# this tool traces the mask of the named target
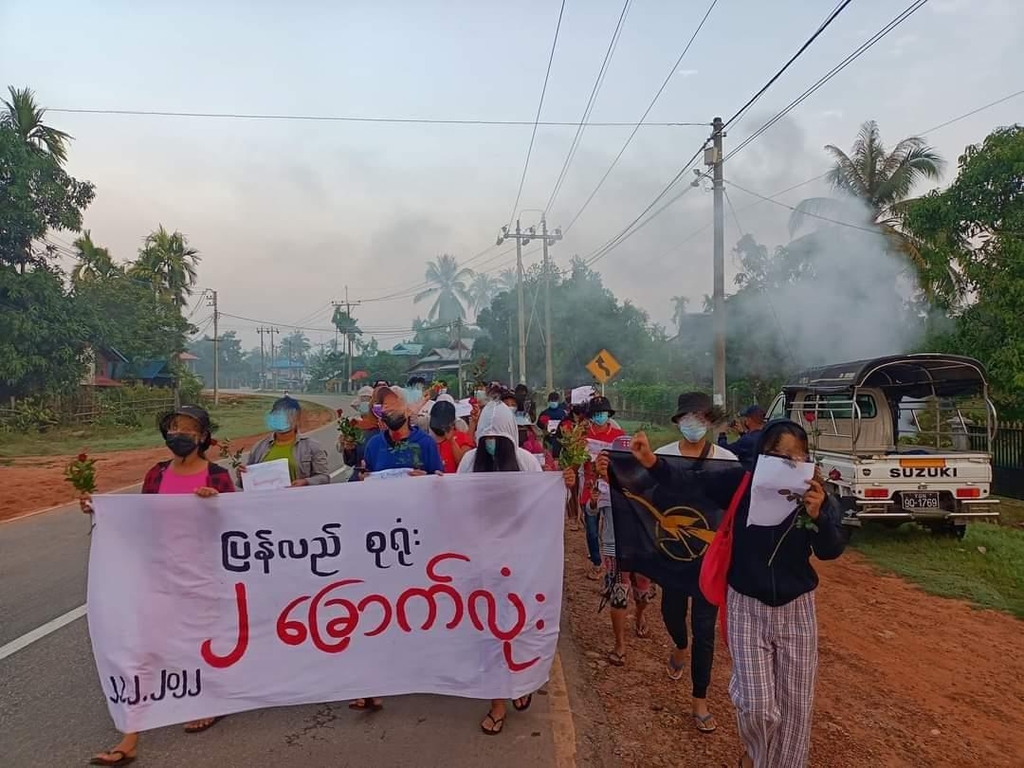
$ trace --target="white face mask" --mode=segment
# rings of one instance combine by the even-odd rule
[[[692,443],[698,443],[706,436],[708,429],[707,424],[697,416],[690,415],[686,415],[679,420],[678,425],[679,430],[685,441]]]

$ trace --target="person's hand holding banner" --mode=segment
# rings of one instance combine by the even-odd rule
[[[648,437],[643,431],[638,431],[634,436],[630,446],[630,450],[641,465],[648,469],[652,468],[657,462],[657,458],[651,449]]]

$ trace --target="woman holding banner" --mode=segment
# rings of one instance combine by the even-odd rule
[[[458,473],[518,471],[531,472],[541,472],[542,468],[536,457],[518,446],[518,432],[515,417],[511,409],[499,402],[491,402],[481,412],[477,433],[477,446],[466,453],[459,464]],[[480,725],[481,730],[485,735],[494,736],[502,732],[507,711],[505,699],[492,699],[490,709]],[[532,704],[533,694],[513,700],[513,707],[518,711],[526,711]],[[575,473],[571,468],[563,472],[566,484],[570,488],[575,485]]]
[[[142,486],[142,493],[177,494],[192,493],[202,498],[211,498],[222,492],[233,492],[235,488],[229,471],[206,458],[206,452],[212,444],[212,428],[208,412],[196,406],[182,406],[161,419],[159,427],[167,448],[172,452],[172,459],[158,463],[146,473]],[[121,740],[115,747],[92,758],[90,765],[109,766],[125,766],[137,759],[138,733],[124,733]],[[216,724],[221,718],[203,718],[184,725],[185,733],[201,733]],[[92,513],[91,497],[84,495],[79,499],[82,512]]]

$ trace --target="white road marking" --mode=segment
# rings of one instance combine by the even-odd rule
[[[10,642],[0,647],[0,661],[70,623],[86,615],[87,605],[81,605]]]

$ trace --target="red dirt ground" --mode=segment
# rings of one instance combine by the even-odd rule
[[[24,457],[17,459],[10,465],[0,468],[0,521],[17,517],[27,513],[71,502],[78,495],[63,477],[64,468],[73,457],[67,456]],[[95,454],[98,492],[108,492],[141,482],[145,472],[157,462],[168,459],[169,454],[165,448],[151,448]],[[327,409],[303,413],[303,431],[310,431],[330,422],[335,416]],[[263,434],[231,440],[234,447],[250,448]]]
[[[1024,766],[1024,623],[1001,613],[975,609],[959,601],[935,597],[871,567],[854,551],[836,561],[818,564],[821,582],[817,597],[820,632],[820,663],[816,697],[811,765],[822,768],[897,766]],[[626,766],[736,766],[741,750],[727,689],[730,667],[728,651],[719,639],[709,700],[720,727],[712,736],[697,733],[689,716],[689,674],[679,683],[669,681],[664,668],[671,645],[656,602],[647,610],[652,637],[645,641],[629,635],[626,667],[610,667],[604,659],[612,646],[608,611],[597,614],[599,582],[587,581],[584,532],[568,530],[565,601],[570,626],[591,680],[582,686],[600,696],[620,761]]]

